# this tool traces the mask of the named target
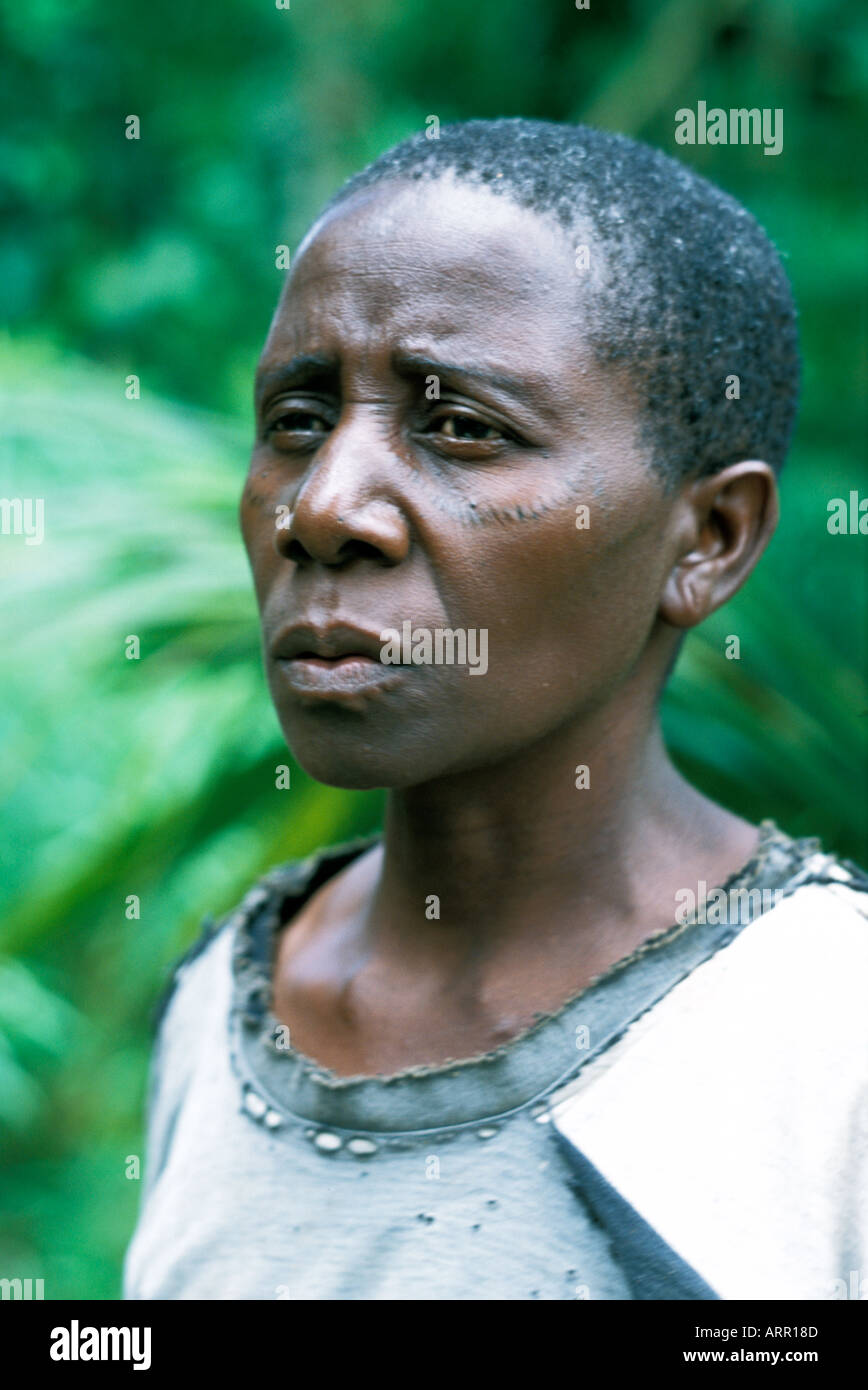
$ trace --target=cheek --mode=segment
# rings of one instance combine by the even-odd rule
[[[507,685],[519,696],[533,689],[543,698],[548,689],[558,705],[603,688],[635,662],[648,638],[655,619],[659,593],[657,527],[648,523],[615,533],[599,524],[577,530],[574,512],[553,518],[515,523],[511,529],[512,543],[504,543],[504,534],[478,546],[475,567],[478,581],[465,606],[475,614],[476,625],[489,628],[490,670],[507,695]]]
[[[245,483],[239,505],[239,521],[241,532],[252,570],[257,596],[261,602],[278,558],[274,542],[275,528],[278,517],[276,500],[272,494],[270,474],[266,469],[251,473]]]
[[[274,469],[267,465],[253,463],[250,467],[245,481],[241,499],[242,518],[247,512],[253,515],[259,514],[268,509],[273,509],[274,498],[278,485],[278,476]]]

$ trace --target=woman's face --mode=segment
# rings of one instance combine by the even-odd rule
[[[500,196],[450,181],[385,184],[357,195],[316,225],[300,249],[270,329],[257,374],[256,437],[240,510],[261,613],[268,681],[285,736],[300,764],[320,781],[347,787],[406,787],[507,760],[602,705],[642,660],[653,627],[666,568],[663,534],[671,506],[638,441],[637,406],[626,380],[599,366],[583,343],[582,278],[570,240],[558,227]],[[406,621],[414,634],[447,630],[468,634],[472,664],[378,660],[386,629],[402,631]]]

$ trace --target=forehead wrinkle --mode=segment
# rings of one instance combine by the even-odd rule
[[[521,267],[505,259],[502,267],[492,265],[492,258],[469,257],[466,253],[439,265],[418,256],[406,264],[396,264],[394,256],[377,265],[331,264],[303,273],[288,283],[279,310],[289,311],[308,298],[321,312],[333,304],[351,302],[358,310],[400,316],[409,311],[440,317],[444,326],[454,326],[456,311],[464,315],[477,312],[514,322],[516,306],[549,319],[556,314],[568,318],[573,311],[581,288],[570,279],[559,280],[533,266]]]
[[[456,275],[470,275],[472,291],[504,302],[505,290],[509,300],[546,299],[565,280],[575,283],[571,241],[562,227],[492,193],[459,185],[460,206],[433,197],[434,187],[414,184],[401,189],[394,185],[356,203],[336,208],[325,222],[315,227],[300,247],[290,280],[299,286],[336,275],[344,285],[387,275],[394,290],[396,280],[409,278],[416,293],[423,287],[453,287]]]

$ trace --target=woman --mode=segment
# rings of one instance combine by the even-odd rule
[[[828,1297],[853,1266],[864,1199],[864,991],[868,962],[863,879],[809,842],[745,822],[696,792],[672,767],[660,734],[657,705],[682,638],[746,581],[777,524],[776,474],[787,452],[799,387],[793,298],[773,246],[741,206],[669,158],[624,138],[582,128],[507,119],[467,123],[404,142],[347,184],[317,221],[297,253],[258,365],[256,436],[240,514],[261,614],[269,687],[289,746],[311,776],[340,787],[390,789],[383,835],[274,871],[183,962],[163,1015],[154,1063],[144,1206],[126,1264],[128,1298],[592,1298]],[[805,1060],[804,1018],[821,1017],[822,1044]]]

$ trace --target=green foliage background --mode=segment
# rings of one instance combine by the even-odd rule
[[[565,1],[293,0],[286,11],[265,0],[222,0],[218,6],[163,0],[121,10],[107,0],[0,0],[5,82],[2,92],[0,273],[9,331],[0,342],[3,496],[45,497],[47,538],[41,547],[2,536],[0,840],[0,1277],[44,1278],[46,1297],[114,1298],[140,1188],[125,1176],[126,1156],[140,1153],[149,1010],[165,972],[209,912],[225,910],[263,867],[377,825],[382,800],[313,785],[293,763],[291,792],[275,791],[274,765],[287,760],[260,671],[255,611],[234,517],[250,432],[249,394],[254,365],[280,285],[274,246],[297,241],[321,203],[350,172],[435,114],[442,120],[517,114],[590,122],[636,135],[677,154],[745,201],[782,248],[801,308],[806,377],[799,437],[783,483],[783,523],[760,570],[736,600],[688,640],[666,701],[666,732],[683,767],[709,793],[755,820],[770,814],[792,833],[819,833],[834,850],[868,862],[865,538],[827,534],[827,499],[865,490],[865,204],[854,175],[864,131],[868,27],[858,0],[594,0],[586,12]],[[783,108],[784,152],[775,159],[752,147],[674,147],[674,110],[697,102]],[[741,662],[721,656],[728,632],[741,635]],[[141,636],[142,660],[123,658],[127,634]],[[127,374],[141,376],[142,400],[125,400]],[[124,139],[124,118],[141,116],[141,140]],[[140,895],[141,920],[125,919],[125,898]]]

